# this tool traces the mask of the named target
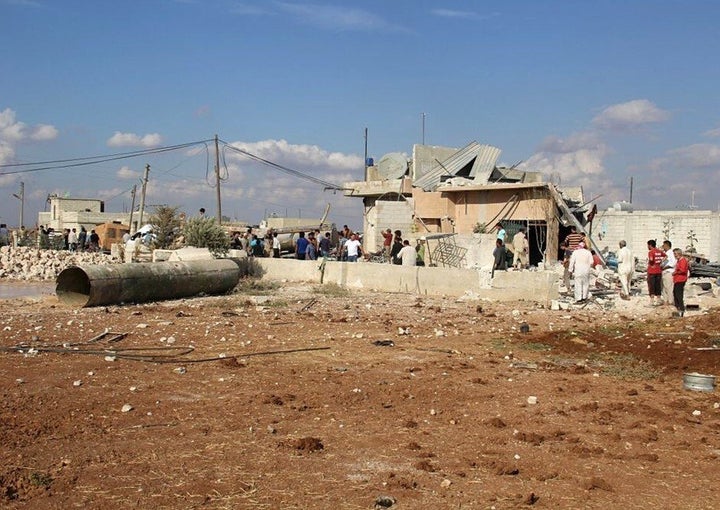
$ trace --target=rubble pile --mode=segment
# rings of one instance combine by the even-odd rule
[[[75,252],[51,250],[44,250],[26,247],[20,247],[12,248],[4,245],[0,250],[0,278],[20,280],[54,280],[61,271],[68,267],[78,265],[120,263],[119,259],[102,253],[88,252]]]

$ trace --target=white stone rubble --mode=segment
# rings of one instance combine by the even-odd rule
[[[0,250],[0,279],[4,278],[18,280],[54,280],[61,271],[70,266],[96,264],[105,264],[118,263],[121,261],[106,254],[95,252],[74,252],[55,250],[44,250],[27,247],[20,247],[12,248],[4,245]]]

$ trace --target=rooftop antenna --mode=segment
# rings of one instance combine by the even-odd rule
[[[425,145],[425,123],[426,115],[428,115],[424,112],[421,113],[422,125],[422,145]]]

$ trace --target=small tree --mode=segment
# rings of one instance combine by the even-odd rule
[[[178,207],[172,207],[164,205],[155,206],[154,213],[149,217],[149,221],[153,226],[153,232],[156,236],[155,243],[155,247],[163,249],[171,246],[180,232],[181,228],[181,224]]]
[[[474,225],[473,229],[473,233],[479,234],[483,233],[487,233],[487,227],[485,223],[484,223],[479,222]]]
[[[674,222],[671,220],[667,220],[663,221],[663,227],[662,231],[664,240],[668,240],[672,237],[674,225]]]
[[[690,230],[687,235],[686,239],[688,240],[689,244],[686,249],[687,252],[692,253],[696,253],[695,242],[696,244],[698,240],[694,230]]]
[[[201,217],[193,217],[187,221],[183,230],[186,245],[201,248],[208,248],[213,255],[218,256],[226,254],[230,246],[230,239],[226,231],[219,225],[215,223],[215,218]]]

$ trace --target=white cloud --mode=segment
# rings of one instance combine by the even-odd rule
[[[33,128],[30,138],[37,141],[46,141],[56,139],[59,133],[57,129],[54,126],[45,124],[39,124]]]
[[[302,22],[325,29],[337,30],[372,31],[388,29],[401,30],[407,30],[399,26],[395,25],[372,13],[361,9],[321,4],[300,4],[284,2],[276,2],[277,6],[284,11],[298,17]]]
[[[720,128],[717,128],[706,131],[703,135],[710,138],[716,138],[720,137]]]
[[[10,143],[19,141],[26,137],[25,133],[26,125],[22,122],[16,121],[16,113],[12,110],[7,108],[0,113],[0,140]]]
[[[157,133],[147,134],[142,137],[133,133],[124,133],[116,131],[112,137],[107,140],[107,145],[110,147],[139,147],[150,148],[160,146],[163,140],[161,135]]]
[[[667,111],[661,109],[647,99],[638,99],[610,106],[606,108],[598,115],[593,120],[593,124],[604,129],[620,131],[639,127],[650,124],[663,122],[669,119],[670,115]]]
[[[712,144],[694,144],[688,146],[682,147],[669,151],[669,155],[671,159],[671,163],[678,171],[684,171],[690,168],[699,169],[714,168],[712,167],[720,168],[720,146]]]
[[[292,144],[282,140],[267,140],[255,142],[234,142],[233,146],[254,155],[270,161],[320,178],[316,172],[310,171],[308,167],[325,171],[338,172],[359,171],[363,169],[363,160],[361,156],[345,154],[338,152],[330,152],[315,145],[299,144]],[[232,157],[241,164],[249,161],[247,158],[232,152],[228,152],[227,157]]]
[[[28,126],[23,122],[17,120],[15,111],[9,108],[0,111],[0,164],[11,164],[15,162],[16,154],[16,146],[19,142],[29,139],[36,141],[44,141],[56,138],[58,134],[58,130],[54,126],[46,124],[39,124],[35,126],[28,132]],[[0,178],[0,185],[4,185],[16,180],[16,175],[6,176]]]
[[[599,176],[605,173],[604,160],[610,152],[608,146],[594,134],[589,132],[580,132],[565,138],[550,136],[542,144],[538,152],[520,165],[520,169],[528,171],[539,171],[549,176],[558,175],[563,185],[582,184],[582,179]]]
[[[486,15],[482,15],[476,12],[472,11],[453,10],[453,9],[438,8],[430,11],[433,15],[440,17],[455,19],[485,20],[496,16],[499,14],[495,12]]]
[[[138,179],[141,175],[139,171],[135,171],[131,169],[127,166],[123,166],[116,172],[116,176],[121,179]]]

